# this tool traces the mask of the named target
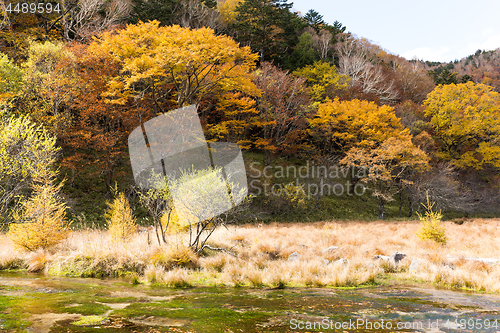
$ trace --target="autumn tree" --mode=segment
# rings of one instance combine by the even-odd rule
[[[60,43],[45,42],[43,43],[32,42],[28,51],[28,60],[23,64],[24,76],[23,74],[24,85],[15,102],[15,112],[22,114],[29,114],[35,122],[42,124],[51,132],[58,136],[64,131],[71,120],[71,106],[75,93],[74,87],[77,86],[78,77],[75,75],[74,56]]]
[[[75,73],[79,77],[78,84],[75,88],[75,95],[71,105],[73,114],[72,120],[67,129],[60,137],[60,141],[63,148],[62,166],[71,173],[69,185],[74,186],[74,182],[82,172],[94,170],[88,174],[94,177],[93,182],[102,177],[106,186],[107,194],[111,194],[112,185],[118,176],[125,176],[118,174],[117,169],[126,155],[127,137],[135,127],[155,116],[152,110],[147,107],[140,107],[131,102],[124,105],[109,103],[101,96],[102,92],[106,91],[108,82],[120,73],[119,63],[106,52],[91,52],[86,45],[74,43],[69,50],[75,58]]]
[[[33,192],[32,196],[21,202],[20,206],[13,214],[12,222],[10,223],[7,235],[14,244],[16,248],[28,251],[35,251],[39,249],[48,249],[58,244],[68,237],[70,223],[66,217],[66,205],[60,195],[62,183],[57,184],[54,175],[46,174],[37,177],[31,186]]]
[[[236,10],[237,6],[244,0],[220,0],[217,4],[217,9],[220,15],[223,22],[228,26],[232,24],[236,23],[236,18],[237,14]]]
[[[199,103],[207,95],[237,90],[244,92],[255,87],[251,82],[249,72],[255,65],[257,55],[251,53],[248,47],[240,48],[237,43],[227,36],[216,36],[213,30],[206,28],[192,30],[178,26],[160,27],[157,21],[128,26],[116,34],[105,33],[91,45],[92,52],[107,52],[120,66],[120,73],[111,79],[104,95],[111,101],[118,104],[123,104],[133,98],[138,101],[146,101],[154,107],[155,112],[165,112],[170,108]]]
[[[219,116],[212,120],[207,125],[210,140],[233,142],[238,144],[241,149],[250,149],[253,147],[252,132],[259,124],[259,111],[256,106],[256,97],[260,96],[260,91],[256,90],[254,96],[246,95],[239,92],[229,92],[222,95],[216,103],[216,112]]]
[[[404,128],[394,113],[394,108],[387,106],[378,106],[373,102],[360,100],[342,101],[336,99],[333,101],[328,101],[320,104],[317,112],[313,118],[309,120],[310,132],[319,150],[323,155],[336,154],[344,154],[352,148],[376,148],[389,138],[392,137],[399,139],[405,138],[408,134],[408,129]]]
[[[17,64],[26,60],[27,50],[32,41],[50,41],[54,42],[62,40],[63,36],[60,29],[60,20],[64,14],[59,1],[45,2],[46,1],[39,2],[40,6],[33,13],[31,9],[37,4],[34,4],[30,9],[30,3],[23,2],[22,0],[13,0],[9,1],[0,1],[0,38],[1,52],[5,53],[11,59]],[[38,11],[41,6],[45,7],[42,14]],[[22,10],[23,5],[28,8],[27,12]],[[12,11],[7,12],[8,8]],[[18,10],[14,10],[17,6]]]
[[[43,127],[35,125],[27,116],[8,118],[3,115],[0,121],[0,215],[4,223],[9,221],[9,216],[8,211],[31,188],[36,179],[52,179],[55,175],[53,167],[59,150],[55,145],[55,138],[48,133]]]
[[[441,148],[439,155],[443,160],[452,162],[458,168],[464,168],[481,169],[488,165],[496,168],[500,167],[500,147],[498,143],[498,137],[500,133],[500,94],[493,91],[492,87],[471,82],[463,84],[457,84],[441,85],[435,88],[424,102],[426,109],[426,115],[430,117],[430,121]]]
[[[110,237],[113,242],[127,241],[133,236],[137,229],[136,220],[127,198],[123,192],[115,192],[116,196],[112,202],[107,202],[108,208],[107,212],[104,214],[107,220]]]
[[[22,70],[18,67],[4,54],[0,52],[0,106],[5,105],[6,107],[6,103],[18,93],[20,92],[23,86],[23,74]]]
[[[297,152],[301,147],[300,140],[304,132],[306,123],[306,117],[308,113],[308,107],[310,103],[308,90],[304,83],[306,79],[302,78],[297,78],[290,74],[266,62],[261,68],[254,73],[254,81],[257,87],[262,90],[262,94],[257,101],[257,108],[259,112],[258,121],[257,125],[259,129],[258,135],[253,140],[253,144],[255,148],[264,150],[266,158],[266,163],[270,163],[273,155],[280,153],[288,153]]]
[[[340,164],[363,171],[363,175],[367,177],[362,177],[361,181],[369,184],[373,196],[377,199],[378,207],[378,219],[385,219],[385,204],[390,201],[394,200],[393,195],[399,192],[403,189],[403,185],[408,185],[412,184],[411,178],[407,177],[415,171],[424,171],[428,166],[428,158],[425,152],[414,146],[411,140],[411,136],[406,132],[402,132],[399,138],[393,137],[389,137],[382,142],[377,148],[357,147],[351,148],[340,162]]]
[[[309,86],[311,99],[316,102],[321,102],[327,99],[333,99],[338,96],[339,92],[343,91],[349,87],[350,78],[347,76],[338,74],[335,65],[327,62],[322,62],[318,61],[311,65],[306,66],[293,72],[295,76],[306,78],[306,84]]]

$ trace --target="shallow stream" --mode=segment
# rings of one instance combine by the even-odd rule
[[[238,288],[207,288],[173,289],[130,284],[123,280],[113,279],[104,280],[48,277],[23,273],[4,273],[0,274],[0,332],[9,332],[198,332],[202,333],[219,332],[500,332],[500,296],[413,287],[344,289],[287,288],[282,290]]]

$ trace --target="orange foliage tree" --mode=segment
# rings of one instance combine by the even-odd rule
[[[281,70],[269,63],[265,62],[260,69],[254,73],[254,81],[258,88],[262,90],[262,94],[257,100],[258,117],[254,124],[259,130],[257,135],[252,139],[254,147],[265,151],[266,163],[270,163],[273,155],[277,153],[294,153],[303,148],[307,148],[300,143],[306,128],[306,118],[309,112],[310,99],[309,98],[309,91],[305,84],[306,78],[297,78],[285,71]]]
[[[64,149],[62,164],[72,171],[71,181],[73,182],[77,171],[82,170],[82,166],[92,166],[96,173],[105,176],[105,181],[109,194],[116,174],[116,167],[120,164],[126,153],[127,138],[131,130],[140,125],[141,121],[146,121],[155,115],[147,108],[142,108],[129,101],[123,105],[107,103],[100,94],[107,89],[108,81],[119,74],[120,65],[105,52],[91,52],[86,45],[74,43],[69,50],[75,55],[78,78],[80,78],[76,96],[73,103],[74,113],[72,124],[62,136],[60,141]]]
[[[217,36],[212,29],[204,28],[191,30],[177,25],[161,27],[157,21],[130,25],[114,34],[105,33],[90,46],[94,52],[105,52],[120,65],[119,73],[110,79],[105,96],[111,101],[118,104],[124,104],[131,98],[141,101],[149,101],[157,112],[165,112],[170,109],[200,102],[210,94],[222,94],[228,91],[238,91],[247,92],[256,89],[250,78],[250,70],[254,68],[257,55],[252,53],[248,47],[240,48],[234,40],[226,36]]]

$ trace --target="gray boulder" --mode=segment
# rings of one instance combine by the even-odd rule
[[[382,255],[376,255],[372,258],[375,259],[380,259],[386,261],[390,261],[391,259],[391,257]]]
[[[340,247],[335,246],[331,246],[326,249],[322,251],[325,253],[331,253],[338,249]]]
[[[337,260],[336,260],[334,264],[336,265],[340,265],[344,266],[348,264],[348,260],[344,258],[342,258]]]
[[[416,258],[412,260],[410,265],[409,268],[409,272],[417,272],[421,264],[421,260]]]
[[[300,259],[300,254],[297,252],[293,252],[293,253],[289,255],[288,260],[289,261],[296,261]]]
[[[398,264],[402,259],[406,257],[406,254],[402,253],[396,251],[391,257],[396,264]]]

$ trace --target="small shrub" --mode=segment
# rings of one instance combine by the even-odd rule
[[[116,198],[114,199],[112,203],[107,202],[109,210],[105,215],[108,223],[108,228],[112,241],[116,242],[129,240],[136,231],[136,220],[128,201],[123,192],[120,192]]]
[[[304,189],[304,184],[297,185],[293,182],[285,184],[274,184],[275,185],[279,185],[280,190],[278,195],[265,196],[263,200],[264,206],[267,211],[272,214],[284,214],[290,212],[291,210],[304,209],[307,207],[308,201],[308,197]]]
[[[58,244],[68,236],[68,228],[69,224],[66,219],[66,206],[60,199],[58,194],[62,184],[55,186],[50,181],[46,181],[41,184],[33,184],[34,192],[33,196],[23,203],[20,211],[16,211],[13,215],[14,223],[10,224],[8,233],[7,235],[17,249],[31,251],[35,251],[39,249],[48,249]]]
[[[427,196],[427,205],[423,204],[427,211],[422,215],[418,214],[419,218],[422,223],[420,231],[417,234],[418,237],[423,240],[431,240],[442,244],[446,244],[447,238],[445,232],[445,227],[441,225],[442,214],[433,210],[434,203],[430,203],[428,195]]]

